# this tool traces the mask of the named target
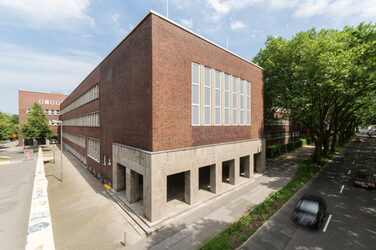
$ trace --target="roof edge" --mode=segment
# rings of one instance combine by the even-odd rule
[[[186,31],[201,39],[202,39],[219,48],[245,61],[250,64],[263,70],[264,70],[262,67],[234,53],[210,40],[202,36],[187,28],[172,20],[153,10],[149,10],[151,11],[144,17],[148,16],[148,14],[153,14],[157,16]],[[131,33],[133,31],[132,29]]]

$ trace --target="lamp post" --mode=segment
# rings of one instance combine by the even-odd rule
[[[60,124],[60,136],[61,152],[60,169],[60,181],[63,182],[63,166],[62,168],[63,164],[63,131],[62,129],[63,125],[62,121],[58,120],[52,120],[52,122]]]

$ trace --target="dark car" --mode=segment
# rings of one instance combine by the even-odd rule
[[[322,224],[324,219],[327,206],[326,206],[325,202],[321,197],[313,195],[307,195],[303,196],[297,204],[291,215],[292,220],[296,223],[303,226],[314,229],[319,229]]]
[[[365,172],[356,172],[354,176],[354,185],[359,187],[371,189],[375,189],[375,178],[373,174]]]

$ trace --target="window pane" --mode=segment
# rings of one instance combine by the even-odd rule
[[[220,106],[220,90],[216,90],[215,93],[216,93],[215,96],[215,104],[216,106]]]
[[[225,82],[224,87],[225,91],[229,91],[229,75],[225,74]]]
[[[224,110],[224,116],[225,114],[224,118],[224,122],[225,124],[229,124],[229,110],[227,109]]]
[[[247,110],[250,110],[250,97],[247,97]]]
[[[211,72],[210,68],[205,67],[205,86],[209,86],[209,87],[211,86],[210,81],[210,72]]]
[[[199,81],[199,65],[195,64],[192,64],[192,81],[193,83],[197,83],[198,85]]]
[[[236,125],[237,123],[237,111],[235,110],[233,110],[233,124]]]
[[[193,105],[192,108],[192,124],[197,125],[199,125],[199,106],[195,105]]]
[[[244,83],[243,85],[244,82],[241,78],[240,81],[240,94],[244,94]]]
[[[233,94],[233,108],[236,108],[237,106],[237,94]]]
[[[244,124],[244,111],[241,110],[240,113],[240,124]]]
[[[205,93],[205,103],[203,104],[207,105],[211,105],[211,101],[210,88],[206,88],[204,89]]]
[[[225,92],[224,97],[224,107],[229,107],[229,92]]]
[[[199,87],[198,85],[194,85],[193,83],[192,88],[192,103],[195,104],[199,104]]]
[[[247,111],[247,124],[250,124],[250,111]]]
[[[250,82],[247,82],[247,95],[250,95],[250,84],[251,86]]]
[[[233,77],[233,87],[232,91],[235,92],[237,92],[237,88],[236,79],[237,78]]]
[[[209,107],[205,107],[205,115],[204,113],[205,119],[205,125],[210,125],[211,123],[211,108]]]
[[[220,125],[221,122],[220,119],[221,121],[220,116],[220,108],[216,108],[215,111],[215,116],[216,124],[219,125]]]
[[[240,109],[244,109],[244,100],[243,96],[240,96]]]
[[[219,71],[215,71],[215,88],[221,89],[220,88],[220,72]]]

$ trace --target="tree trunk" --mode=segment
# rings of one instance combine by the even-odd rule
[[[314,152],[313,157],[314,162],[319,163],[321,159],[321,154],[323,142],[323,137],[320,135],[317,139],[315,143],[315,148]]]
[[[324,157],[328,157],[329,149],[329,137],[327,136],[326,135],[323,141],[323,146],[324,146],[322,154]]]
[[[335,149],[337,141],[337,132],[335,132],[332,138],[330,153],[333,154],[335,153]]]

